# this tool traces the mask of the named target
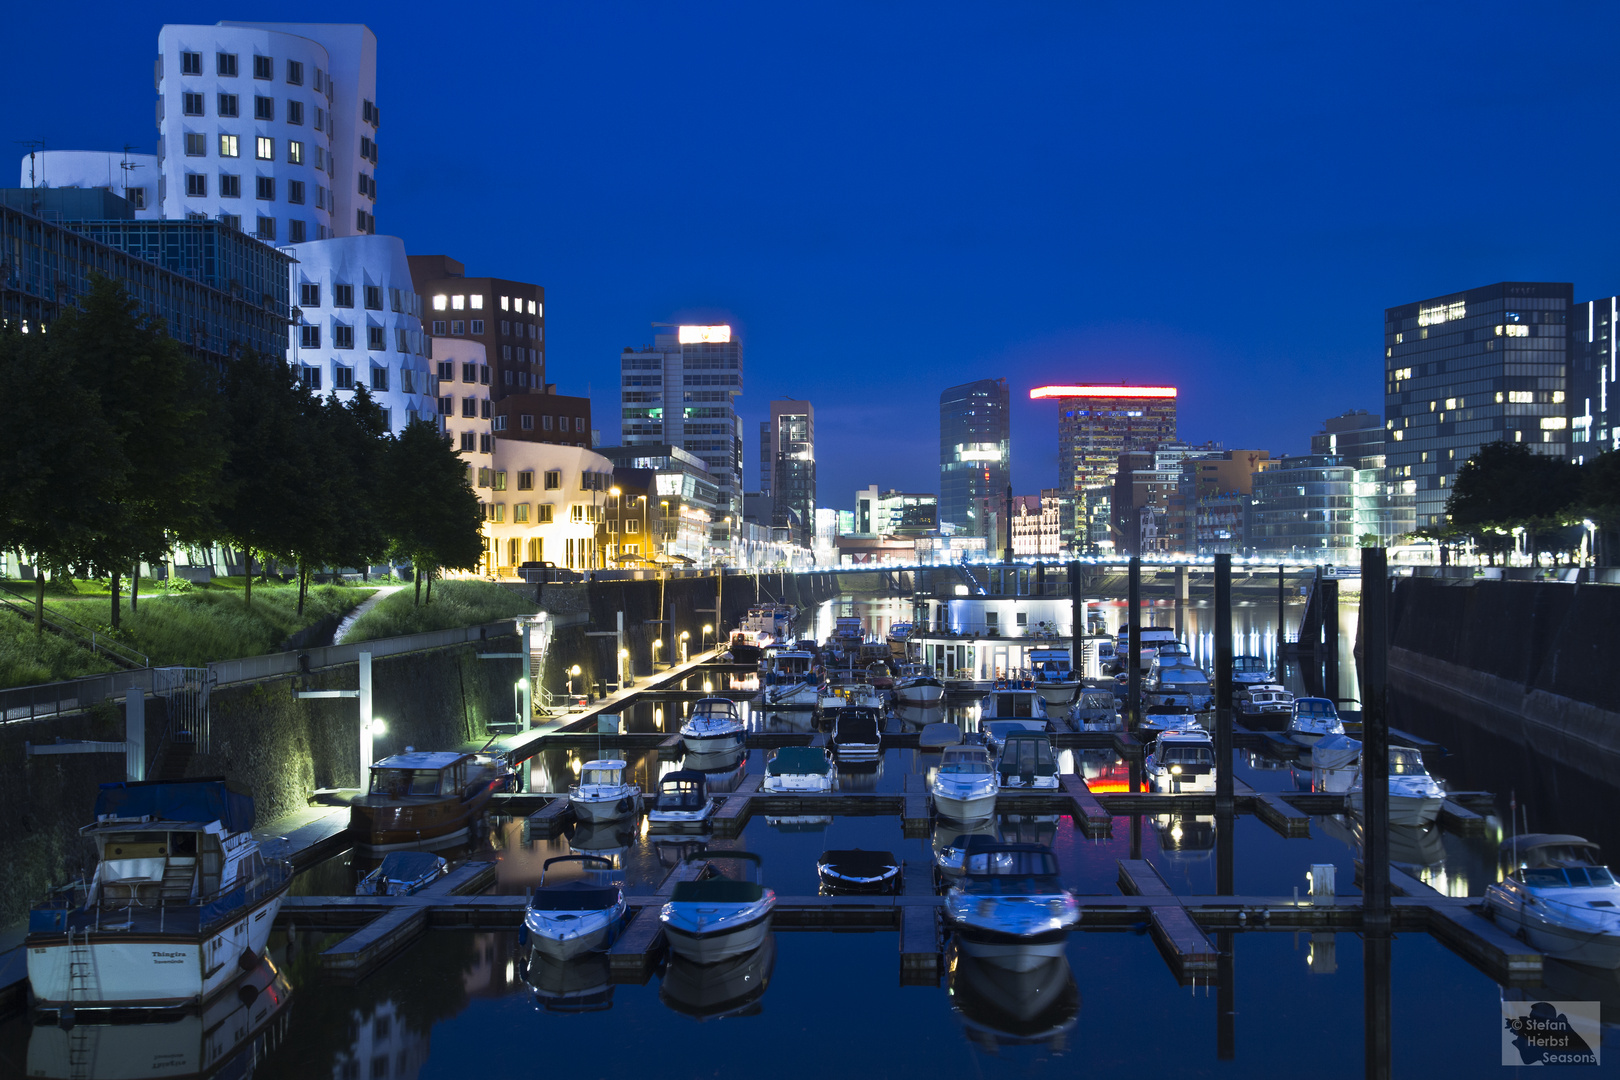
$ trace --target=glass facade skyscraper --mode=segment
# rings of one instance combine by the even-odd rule
[[[995,551],[1005,542],[1004,515],[1010,463],[1010,404],[1006,379],[982,379],[947,389],[940,396],[940,470],[939,521],[953,525],[960,535],[991,537]]]
[[[1445,503],[1458,470],[1480,447],[1496,441],[1522,442],[1541,455],[1565,457],[1570,449],[1567,389],[1574,287],[1568,283],[1506,282],[1386,309],[1385,327],[1386,369],[1386,478],[1395,490],[1414,497],[1416,528],[1431,528],[1445,524]]]
[[[1324,420],[1323,431],[1311,437],[1311,455],[1340,456],[1353,471],[1352,488],[1355,534],[1358,539],[1372,535],[1380,546],[1393,546],[1398,539],[1413,532],[1413,497],[1404,493],[1404,485],[1391,482],[1386,477],[1386,429],[1377,416],[1364,410],[1357,410]]]
[[[1620,449],[1620,417],[1615,416],[1620,404],[1616,397],[1620,368],[1615,356],[1614,335],[1620,324],[1620,297],[1613,296],[1579,304],[1573,321],[1568,396],[1572,458],[1578,462],[1602,452]]]
[[[1172,387],[1089,385],[1054,385],[1034,388],[1030,393],[1031,399],[1056,399],[1058,407],[1059,459],[1059,487],[1075,491],[1112,483],[1121,454],[1136,450],[1148,450],[1177,442],[1177,389]]]

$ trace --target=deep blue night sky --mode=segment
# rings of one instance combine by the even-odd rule
[[[860,486],[937,489],[937,393],[950,383],[1004,375],[1014,389],[1014,484],[1025,493],[1056,482],[1055,407],[1026,399],[1039,383],[1122,379],[1178,383],[1183,438],[1301,453],[1324,417],[1355,407],[1382,411],[1382,308],[1503,279],[1574,281],[1578,300],[1620,291],[1616,205],[1620,6],[1593,4],[1300,5],[978,4],[306,4],[18,5],[7,13],[8,49],[0,145],[36,137],[59,149],[154,147],[152,68],[159,23],[263,18],[367,22],[380,40],[379,231],[399,234],[413,253],[449,252],[476,272],[537,281],[548,289],[548,376],[564,393],[592,392],[604,443],[617,442],[617,354],[649,339],[651,321],[732,321],[746,338],[747,484],[756,486],[758,422],[773,396],[808,396],[817,407],[820,504],[848,508]]]

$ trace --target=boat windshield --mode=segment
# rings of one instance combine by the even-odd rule
[[[390,796],[423,795],[433,795],[438,793],[442,773],[437,770],[374,769],[372,773],[371,793]]]
[[[1233,668],[1234,673],[1267,673],[1269,669],[1262,658],[1249,656],[1234,657]]]
[[[1337,719],[1336,709],[1329,701],[1318,699],[1305,699],[1295,701],[1295,710],[1297,715],[1303,718],[1318,719]]]
[[[705,797],[699,785],[682,783],[677,785],[668,785],[661,790],[657,801],[658,809],[665,810],[701,809],[704,804]]]
[[[615,769],[585,769],[581,781],[582,785],[617,786],[619,782],[619,771]]]
[[[1544,887],[1599,887],[1616,885],[1615,879],[1606,867],[1535,867],[1522,870],[1524,882],[1529,885]]]
[[[1023,773],[1055,773],[1056,765],[1050,746],[1044,739],[1014,738],[1008,741],[1000,762],[1002,770]]]
[[[1208,681],[1203,672],[1193,668],[1170,668],[1161,671],[1159,678],[1161,685],[1168,684],[1179,684],[1191,686],[1197,685],[1208,686]]]
[[[1050,853],[1035,851],[993,851],[968,854],[964,860],[964,871],[970,878],[970,892],[1009,895],[1035,895],[1061,892],[1055,859]]]
[[[1425,767],[1420,753],[1411,749],[1392,747],[1389,752],[1389,775],[1428,775]]]
[[[1213,755],[1209,747],[1201,745],[1180,745],[1172,744],[1162,748],[1157,757],[1159,764],[1202,764],[1207,765],[1213,763]]]
[[[1111,693],[1101,692],[1086,692],[1081,697],[1081,708],[1087,710],[1113,710],[1115,706],[1115,698]]]
[[[959,749],[955,751],[947,750],[939,772],[946,774],[976,774],[989,773],[991,769],[987,753],[982,750]]]

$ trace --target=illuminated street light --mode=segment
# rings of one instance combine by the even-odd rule
[[[652,667],[656,673],[658,661],[658,651],[662,645],[661,639],[654,639],[651,644],[652,652]]]
[[[681,664],[687,663],[687,651],[689,632],[682,630],[679,636],[680,642]]]
[[[703,641],[703,648],[707,649],[707,636],[713,632],[713,628],[712,624],[705,624],[702,630],[704,636]]]
[[[573,680],[581,674],[581,667],[577,664],[568,669],[568,693],[571,698],[573,695]]]
[[[621,689],[630,684],[627,680],[627,668],[629,653],[627,649],[622,648],[618,651],[619,669],[619,683]]]

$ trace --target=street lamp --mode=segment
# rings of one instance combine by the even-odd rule
[[[608,490],[613,500],[612,507],[615,519],[614,523],[616,527],[612,534],[613,539],[610,548],[610,563],[622,565],[622,547],[619,537],[623,530],[623,522],[622,503],[620,499],[622,492],[618,486],[613,486]]]
[[[661,546],[667,556],[669,543],[668,530],[669,503],[668,500],[661,500],[661,528],[660,532]]]
[[[658,661],[658,651],[662,645],[661,639],[654,639],[651,644],[652,654],[652,669],[656,673]]]
[[[568,671],[568,693],[571,698],[573,695],[573,680],[581,674],[581,667],[575,663]]]
[[[688,631],[682,630],[679,636],[680,642],[681,664],[687,663],[687,648],[689,635]]]
[[[712,633],[714,628],[713,628],[712,624],[705,624],[702,630],[703,636],[703,648],[707,650],[707,641],[708,635]]]
[[[618,651],[619,669],[619,684],[621,689],[630,684],[627,680],[627,663],[630,652],[626,649],[622,648]]]

